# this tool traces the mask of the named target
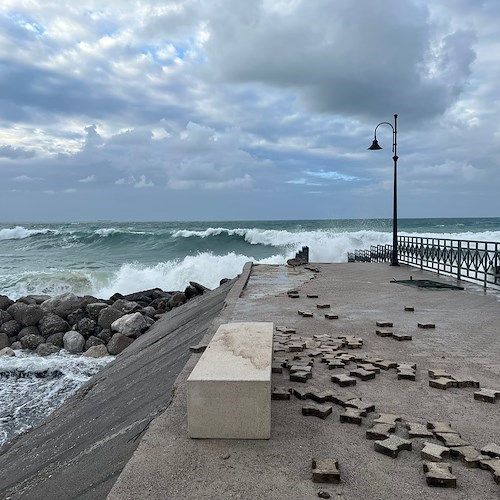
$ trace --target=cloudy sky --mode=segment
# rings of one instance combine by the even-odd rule
[[[392,128],[383,124],[376,132],[383,151],[368,151],[376,125],[398,113],[399,217],[500,216],[500,2],[496,0],[237,0],[81,0],[0,0],[0,221],[93,220],[199,220],[355,218],[392,216]]]

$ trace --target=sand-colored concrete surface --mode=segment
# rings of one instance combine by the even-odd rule
[[[467,467],[457,459],[448,459],[457,478],[457,489],[431,488],[426,482],[421,454],[425,441],[443,444],[435,438],[413,438],[411,451],[403,450],[396,459],[374,451],[374,440],[366,439],[366,432],[380,413],[400,415],[404,422],[425,424],[429,421],[448,421],[464,440],[478,449],[490,443],[500,444],[500,400],[494,404],[474,400],[472,387],[442,390],[429,387],[428,369],[442,369],[454,376],[477,379],[483,388],[500,389],[500,302],[495,294],[462,282],[463,291],[422,289],[390,283],[392,279],[423,278],[455,283],[452,279],[405,266],[391,267],[385,264],[318,264],[319,273],[280,266],[254,266],[246,287],[215,321],[268,321],[295,328],[297,335],[309,340],[315,335],[352,335],[363,339],[363,347],[347,352],[416,365],[416,381],[398,379],[396,369],[382,370],[374,380],[359,380],[354,387],[339,388],[330,381],[332,373],[348,373],[352,363],[343,370],[328,370],[326,363],[314,362],[312,378],[305,383],[289,382],[289,370],[273,374],[273,386],[331,390],[340,395],[351,393],[376,406],[376,411],[363,418],[361,426],[340,422],[341,406],[333,404],[333,412],[325,419],[301,415],[304,403],[292,395],[290,400],[272,401],[272,431],[270,440],[201,440],[188,438],[186,379],[200,355],[193,355],[178,379],[174,400],[168,409],[153,422],[107,498],[112,500],[141,499],[228,499],[314,499],[322,488],[334,498],[351,499],[464,499],[487,500],[500,498],[500,488],[489,471]],[[312,459],[337,459],[342,478],[339,484],[321,484],[312,482]],[[376,335],[376,320],[394,322],[393,332],[412,334],[411,342]],[[395,435],[405,439],[410,438],[403,422],[397,422]],[[298,289],[301,298],[291,299],[285,292],[290,289]],[[305,318],[296,313],[300,309],[313,311],[315,317]],[[417,323],[435,323],[435,329],[418,329]],[[327,320],[324,312],[337,313],[340,319]],[[317,303],[330,303],[330,309],[317,309]],[[307,293],[318,293],[318,299],[306,298]],[[414,306],[414,312],[404,311],[405,306]]]

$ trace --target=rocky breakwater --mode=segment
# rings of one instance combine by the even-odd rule
[[[106,301],[92,296],[78,296],[72,293],[67,293],[52,297],[41,295],[30,295],[14,301],[4,295],[0,295],[0,355],[15,355],[15,349],[27,349],[41,356],[46,356],[64,349],[70,353],[94,357],[117,355],[143,334],[166,312],[205,292],[208,288],[191,281],[184,291],[166,292],[158,288],[125,295],[115,294]]]

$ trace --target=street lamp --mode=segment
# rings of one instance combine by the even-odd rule
[[[373,144],[367,149],[372,150],[381,150],[382,148],[378,143],[376,135],[377,129],[379,126],[384,124],[391,127],[393,134],[393,145],[392,150],[394,154],[393,156],[394,166],[394,182],[393,205],[393,239],[391,261],[390,266],[399,266],[397,246],[398,246],[397,235],[397,162],[398,158],[397,153],[397,114],[394,114],[394,126],[388,122],[380,122],[375,128]]]

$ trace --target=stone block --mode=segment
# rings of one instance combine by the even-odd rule
[[[360,368],[366,371],[374,372],[376,374],[380,374],[380,368],[370,363],[358,363],[358,368]]]
[[[433,432],[427,429],[425,425],[418,423],[413,423],[411,422],[406,424],[409,434],[409,439],[420,438],[433,438],[434,436]]]
[[[253,439],[269,439],[271,432],[271,373],[273,338],[273,322],[251,322],[224,324],[220,326],[194,368],[187,380],[188,433],[191,438]]]
[[[277,332],[281,332],[285,334],[296,334],[296,329],[294,328],[289,327],[285,326],[278,326],[275,328]]]
[[[328,361],[328,365],[327,365],[329,370],[336,369],[341,369],[345,368],[345,363],[340,360],[335,359],[333,360]]]
[[[291,392],[297,399],[301,400],[305,400],[308,398],[310,391],[309,389],[297,388],[292,388]]]
[[[312,377],[312,366],[311,366],[307,364],[295,364],[295,363],[290,366],[289,371],[290,369],[290,373],[301,372],[305,372],[311,375]]]
[[[427,423],[427,427],[428,429],[432,429],[434,433],[448,433],[459,434],[459,433],[451,428],[451,424],[449,422],[445,421],[428,421]]]
[[[311,311],[303,310],[298,310],[298,314],[304,317],[313,317],[313,313]]]
[[[300,295],[298,293],[294,293],[288,292],[288,294],[287,294],[289,298],[296,299],[300,298]]]
[[[429,368],[428,373],[429,378],[433,379],[444,378],[449,378],[447,379],[453,378],[449,373],[447,370],[441,369],[430,369]]]
[[[414,312],[414,306],[412,306],[406,305],[408,306],[404,306],[404,311],[407,312]]]
[[[315,298],[315,299],[319,298],[319,295],[314,293],[310,293],[306,295],[308,299],[309,298]]]
[[[478,468],[480,465],[480,461],[488,458],[480,453],[477,449],[471,446],[466,445],[464,446],[452,447],[450,449],[452,457],[458,458],[463,461],[466,466],[470,468]]]
[[[274,387],[271,394],[271,399],[274,400],[289,400],[290,398],[290,390],[286,388],[282,387]]]
[[[307,416],[315,416],[322,419],[326,419],[332,412],[332,405],[322,405],[311,403],[302,407],[302,415]]]
[[[381,337],[392,337],[393,333],[392,331],[387,330],[383,330],[377,329],[375,334]]]
[[[416,370],[417,368],[417,367],[416,363],[406,362],[398,362],[397,365],[397,369],[411,369]]]
[[[357,368],[357,369],[352,370],[349,372],[351,376],[356,377],[364,381],[375,379],[376,375],[376,373],[372,371],[368,371],[361,368]]]
[[[320,483],[340,483],[340,473],[338,464],[338,460],[327,458],[320,459],[312,459],[312,478],[313,482]]]
[[[450,464],[445,462],[423,462],[423,468],[425,475],[427,484],[430,486],[444,487],[451,488],[456,488],[456,477],[452,473],[452,469]]]
[[[488,456],[493,458],[497,458],[500,457],[500,446],[494,443],[489,443],[481,449],[481,453]]]
[[[437,462],[441,461],[445,458],[450,456],[450,448],[433,443],[425,442],[422,450],[421,451],[421,458],[425,460]]]
[[[500,458],[492,458],[490,459],[484,459],[480,460],[480,467],[485,470],[488,470],[493,474],[494,480],[497,484],[500,484]]]
[[[468,388],[466,387],[478,388],[480,387],[480,383],[476,380],[468,378],[464,378],[455,376],[451,377],[454,379],[456,383],[456,387],[461,388]]]
[[[442,389],[440,390],[445,390],[451,387],[456,387],[456,381],[452,379],[441,377],[439,378],[429,380],[429,386],[433,388]]]
[[[393,458],[397,458],[400,451],[405,450],[412,451],[412,441],[401,438],[399,436],[391,435],[390,437],[384,440],[376,440],[374,443],[374,449],[378,452],[384,454]]]
[[[324,316],[326,319],[333,320],[339,319],[339,318],[338,314],[330,313],[325,313]]]
[[[353,423],[361,426],[363,416],[366,416],[366,412],[364,412],[358,409],[352,408],[347,408],[346,411],[340,414],[340,423]]]
[[[381,360],[379,361],[375,361],[372,363],[375,366],[384,370],[387,370],[397,368],[397,362],[389,360]]]
[[[370,428],[366,432],[366,438],[373,440],[383,440],[389,437],[390,433],[394,432],[396,427],[392,424],[380,423],[376,423]]]
[[[207,347],[207,345],[205,344],[197,344],[199,345],[191,346],[189,347],[190,351],[194,353],[200,353],[204,352]]]
[[[352,339],[347,341],[346,346],[349,349],[361,349],[363,346],[363,341],[361,340],[355,339],[357,340]]]
[[[330,304],[326,303],[319,303],[318,305],[317,303],[317,308],[320,309],[329,309],[331,307]]]
[[[354,398],[356,399],[351,399],[346,402],[345,406],[361,410],[365,412],[374,412],[375,410],[375,405],[371,403],[365,402],[358,398]]]
[[[496,403],[496,399],[500,399],[500,391],[491,389],[484,389],[484,388],[479,391],[474,393],[474,399],[477,400],[490,403]]]
[[[308,379],[312,377],[311,373],[302,371],[295,371],[297,372],[290,373],[289,379],[291,382],[295,382],[306,383]]]
[[[388,328],[393,327],[393,322],[387,321],[376,321],[376,326],[382,328]]]
[[[416,374],[414,370],[410,369],[398,369],[397,372],[397,376],[398,380],[408,380],[415,381],[416,379]]]
[[[337,394],[331,393],[329,397],[329,401],[333,403],[341,406],[346,407],[349,402],[350,401],[359,399],[358,398],[354,393]],[[365,411],[363,416],[367,416]]]
[[[395,426],[397,422],[402,420],[400,416],[396,414],[385,414],[383,413],[378,415],[380,416],[372,422],[375,424],[389,424]]]
[[[439,441],[443,442],[444,446],[449,447],[453,447],[466,446],[470,444],[462,439],[459,434],[449,433],[439,433],[435,432],[435,436]]]
[[[272,373],[282,373],[283,371],[283,366],[278,362],[273,362],[272,365]]]
[[[418,328],[425,329],[433,329],[435,328],[435,324],[433,323],[417,323]]]
[[[344,387],[356,385],[356,379],[349,376],[345,374],[339,374],[337,375],[332,375],[331,380],[332,382],[337,384],[342,387]]]
[[[403,333],[393,333],[392,337],[396,340],[399,341],[411,341],[412,339],[412,335]]]

